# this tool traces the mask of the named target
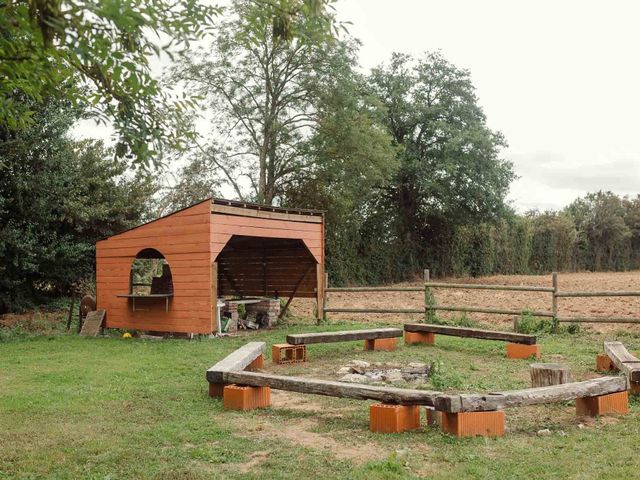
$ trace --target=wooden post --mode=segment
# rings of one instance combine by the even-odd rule
[[[531,384],[532,388],[543,387],[554,385],[558,385],[567,383],[571,383],[571,373],[569,367],[560,364],[540,363],[534,363],[529,365],[531,380]]]
[[[87,312],[87,315],[83,316],[82,313],[81,309],[82,305],[82,299],[80,300],[79,311],[78,322],[77,333],[80,334],[84,325],[84,323],[89,312]],[[95,309],[95,305],[94,303],[94,307]],[[102,331],[102,326],[101,329]]]
[[[71,297],[71,301],[69,310],[68,315],[66,329],[68,331],[70,330],[71,322],[72,322],[73,310],[75,305],[76,293],[73,289]]]
[[[553,287],[552,299],[553,329],[556,334],[558,331],[558,319],[557,321],[558,316],[557,311],[558,285],[558,281],[557,272],[552,272],[552,289]]]
[[[433,295],[431,290],[427,285],[430,280],[430,270],[425,268],[423,273],[424,277],[424,304],[424,313],[425,317],[424,321],[427,323],[432,323],[433,317],[433,311],[430,307],[432,306],[433,302]]]
[[[316,305],[317,303],[316,312],[316,321],[318,325],[323,318],[324,312],[324,277],[323,266],[319,262],[316,266]]]
[[[218,266],[217,262],[212,262],[211,271],[211,297],[212,319],[211,332],[215,331],[217,333],[221,333],[218,328],[220,320],[218,317],[218,313],[219,311],[217,306],[218,296]]]
[[[327,288],[329,287],[329,278],[328,273],[324,273],[324,287],[323,291],[322,312],[322,319],[325,323],[327,320],[327,314],[325,310],[326,306],[327,306],[328,296]]]
[[[296,284],[292,293],[280,313],[278,318],[280,319],[283,318],[287,311],[300,286],[309,272],[310,272],[313,266],[312,263],[309,267],[300,278]]]
[[[263,256],[262,260],[263,274],[263,283],[264,297],[268,297],[268,293],[267,272],[267,267],[266,252],[266,248],[263,248]]]

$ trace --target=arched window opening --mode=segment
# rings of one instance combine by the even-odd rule
[[[130,278],[130,286],[129,293],[136,296],[173,294],[173,283],[171,270],[168,262],[160,252],[154,249],[148,248],[139,252],[131,267]]]

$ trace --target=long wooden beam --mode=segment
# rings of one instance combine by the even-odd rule
[[[561,317],[556,320],[562,323],[614,323],[631,324],[635,324],[640,323],[640,317]]]
[[[631,354],[621,342],[615,341],[604,341],[604,350],[616,367],[625,374],[630,381],[636,382],[640,382],[640,360]]]
[[[466,289],[498,290],[501,291],[514,291],[537,292],[547,292],[551,293],[555,290],[551,287],[526,286],[506,285],[475,284],[461,284],[441,282],[425,282],[425,286],[431,288],[443,288]]]
[[[435,305],[433,306],[429,306],[429,309],[434,310],[459,312],[480,313],[498,314],[507,315],[520,315],[528,310],[515,310],[479,307],[455,306],[441,306]],[[528,313],[534,316],[541,317],[552,317],[554,316],[553,312],[539,311],[529,311]]]
[[[499,410],[508,407],[560,402],[572,400],[579,398],[599,396],[628,390],[628,380],[623,377],[602,377],[595,379],[572,383],[527,389],[483,394],[469,394],[439,395],[435,398],[434,407],[438,410],[454,413],[459,412]]]
[[[223,383],[223,373],[227,371],[242,370],[262,354],[266,351],[266,342],[249,342],[239,348],[226,357],[221,360],[206,371],[206,380],[213,383]]]
[[[563,292],[559,292],[555,295],[558,297],[608,297],[627,296],[631,296],[636,297],[640,296],[640,291],[567,291]]]
[[[284,390],[302,393],[347,398],[377,400],[386,403],[410,405],[417,405],[434,406],[434,399],[441,393],[432,391],[378,386],[296,377],[283,376],[252,372],[240,371],[228,371],[222,373],[224,383],[232,383],[253,386],[268,386],[274,389]]]
[[[331,287],[326,289],[327,292],[423,292],[425,287]]]
[[[313,333],[293,334],[287,335],[286,339],[288,344],[297,345],[322,343],[341,342],[359,340],[370,340],[375,339],[401,337],[403,333],[401,329],[393,328],[381,328],[379,329],[353,330],[349,331],[323,332]]]
[[[483,339],[504,341],[531,345],[536,344],[536,336],[507,332],[495,331],[461,327],[457,327],[440,325],[416,323],[414,324],[404,324],[404,330],[408,332],[425,332],[443,335]]]
[[[424,308],[420,309],[393,309],[371,308],[325,308],[323,312],[342,313],[372,313],[407,314],[424,314]]]
[[[367,399],[395,404],[432,406],[438,410],[452,413],[476,411],[492,411],[509,407],[561,402],[580,398],[598,396],[627,390],[629,381],[624,377],[603,377],[585,381],[552,386],[483,394],[445,394],[435,391],[420,390],[357,384],[308,378],[283,376],[262,373],[230,370],[220,372],[222,383],[256,386],[268,386],[273,389],[344,398]]]

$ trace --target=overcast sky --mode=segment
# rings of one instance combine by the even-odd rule
[[[490,127],[503,132],[509,144],[504,156],[513,162],[520,179],[513,184],[509,198],[518,210],[560,208],[587,192],[605,188],[624,195],[640,193],[640,137],[638,115],[640,111],[640,27],[640,1],[538,1],[533,2],[485,0],[451,1],[401,0],[339,0],[338,17],[353,22],[348,31],[363,42],[360,58],[363,67],[370,68],[388,59],[393,50],[418,55],[427,50],[441,50],[449,61],[470,71]]]
[[[503,132],[509,144],[503,155],[513,162],[519,178],[512,186],[509,199],[517,211],[559,209],[588,192],[601,189],[632,195],[640,193],[640,145],[638,113],[640,109],[640,27],[640,1],[563,1],[463,0],[338,0],[338,19],[351,22],[348,32],[362,41],[359,61],[365,70],[387,60],[394,51],[419,55],[426,51],[441,50],[448,60],[460,67],[469,69],[490,128]],[[94,136],[100,133],[94,128],[86,125],[78,129],[79,133]]]

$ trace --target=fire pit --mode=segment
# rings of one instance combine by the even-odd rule
[[[360,360],[353,360],[337,371],[340,381],[355,383],[382,383],[380,384],[407,382],[410,383],[422,383],[427,382],[432,370],[433,366],[425,363],[415,362],[404,365],[393,363],[385,363],[377,362],[371,363]]]

